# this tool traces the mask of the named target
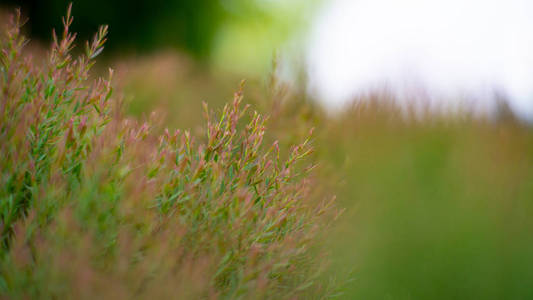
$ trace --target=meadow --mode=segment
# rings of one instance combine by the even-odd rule
[[[467,114],[414,114],[398,108],[386,93],[376,93],[335,115],[327,112],[305,93],[305,86],[286,86],[273,75],[241,82],[240,76],[204,69],[173,51],[140,58],[116,58],[93,65],[105,44],[107,28],[103,26],[85,48],[81,41],[73,51],[75,37],[69,30],[72,21],[68,13],[47,54],[26,50],[16,14],[1,36],[0,109],[0,296],[8,298],[75,298],[268,299],[526,299],[533,298],[533,201],[533,132],[529,125],[517,120],[503,105],[499,116],[485,119]]]

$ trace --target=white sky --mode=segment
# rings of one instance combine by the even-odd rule
[[[511,100],[511,108],[522,117],[533,119],[533,0],[330,0],[314,23],[306,57],[309,72],[311,87],[328,106],[338,108],[355,96],[371,88],[381,87],[385,83],[401,98],[408,99],[407,95],[415,89],[422,87],[432,95],[433,105],[452,108],[465,105],[464,99],[469,99],[468,107],[474,111],[490,113],[494,106],[493,91],[497,90],[506,94]]]

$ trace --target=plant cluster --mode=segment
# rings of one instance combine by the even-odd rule
[[[102,26],[81,56],[71,55],[75,37],[69,30],[73,19],[69,9],[63,21],[64,28],[60,38],[55,35],[51,49],[44,63],[39,65],[23,48],[27,41],[20,33],[21,23],[20,14],[15,15],[1,38],[0,91],[0,294],[12,297],[67,298],[111,297],[220,298],[287,298],[305,295],[318,297],[328,291],[315,280],[320,273],[323,259],[313,251],[318,232],[334,214],[333,201],[323,201],[313,193],[309,170],[300,163],[312,151],[309,139],[291,149],[285,158],[277,142],[270,146],[263,145],[266,119],[257,113],[249,114],[242,104],[242,88],[217,116],[204,105],[206,121],[205,135],[196,136],[187,131],[159,130],[155,116],[142,124],[123,115],[119,98],[112,96],[111,70],[108,79],[91,79],[90,70],[106,39],[107,27]]]

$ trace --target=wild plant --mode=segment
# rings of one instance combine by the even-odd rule
[[[47,187],[54,186],[67,193],[79,183],[81,170],[91,149],[91,140],[97,135],[108,120],[108,103],[112,90],[109,80],[99,79],[91,83],[88,72],[94,63],[93,59],[102,51],[108,27],[101,27],[91,43],[87,43],[86,54],[75,59],[70,54],[76,36],[68,31],[73,20],[70,5],[66,16],[63,20],[64,29],[60,38],[54,33],[52,46],[45,63],[39,66],[30,55],[23,54],[23,48],[27,41],[20,33],[22,23],[20,11],[11,18],[10,24],[1,40],[0,91],[0,152],[2,156],[0,163],[1,174],[0,183],[0,239],[2,249],[7,249],[14,223],[26,214],[39,196],[46,192]],[[54,207],[50,207],[48,212],[43,212],[43,218],[53,214]]]
[[[307,294],[319,297],[326,289],[316,282],[324,261],[314,251],[317,235],[335,214],[332,200],[324,201],[314,193],[310,167],[305,167],[305,159],[312,151],[310,136],[285,155],[278,141],[269,146],[264,145],[267,119],[256,112],[250,114],[243,102],[242,88],[218,115],[204,106],[206,125],[204,135],[195,135],[188,131],[163,129],[161,136],[154,118],[142,123],[123,116],[120,98],[112,98],[111,70],[108,79],[91,79],[90,70],[106,39],[107,26],[101,27],[82,55],[75,57],[71,54],[75,37],[69,30],[73,20],[69,6],[60,38],[54,33],[52,46],[44,64],[38,64],[22,49],[27,40],[19,34],[22,23],[19,12],[13,19],[1,41],[1,70],[0,153],[1,179],[0,202],[2,247],[0,251],[0,294],[12,297],[66,298],[145,298],[157,296],[168,298],[287,298]]]

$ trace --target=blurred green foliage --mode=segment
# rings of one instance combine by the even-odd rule
[[[318,143],[325,151],[324,160],[332,161],[345,182],[339,191],[338,198],[348,210],[337,233],[330,236],[337,262],[332,268],[333,274],[352,271],[351,280],[345,285],[343,299],[529,299],[533,297],[533,289],[530,283],[533,278],[533,221],[530,217],[533,213],[533,136],[530,128],[522,126],[513,121],[507,122],[490,121],[429,118],[422,123],[403,121],[393,112],[383,114],[373,111],[360,115],[348,114],[345,119],[332,127],[326,138]]]
[[[114,48],[119,47],[132,47],[143,50],[163,45],[179,46],[188,51],[199,56],[206,55],[210,48],[215,32],[216,27],[220,25],[224,17],[224,9],[218,0],[180,1],[150,0],[133,1],[125,0],[82,0],[73,2],[73,13],[76,17],[72,28],[84,39],[89,38],[100,24],[108,24],[111,28],[108,46]],[[6,4],[20,6],[23,12],[29,19],[30,36],[46,40],[50,39],[50,28],[60,28],[61,24],[59,17],[63,15],[70,0],[51,0],[47,1],[33,0],[7,0]],[[166,25],[166,30],[160,31]]]
[[[141,0],[134,1],[124,0],[49,0],[45,1],[35,0],[3,0],[1,4],[10,7],[20,7],[29,20],[26,28],[29,32],[29,36],[46,41],[50,39],[50,28],[61,28],[60,18],[64,13],[69,2],[73,2],[73,13],[76,17],[72,28],[83,39],[89,39],[100,24],[108,24],[110,28],[108,47],[122,52],[126,49],[143,52],[164,47],[173,47],[186,52],[203,61],[207,61],[215,50],[223,53],[214,55],[228,60],[228,53],[235,55],[254,55],[254,52],[271,52],[287,37],[289,32],[297,27],[298,17],[302,12],[302,6],[309,7],[312,2],[297,0],[286,1],[248,0]],[[257,55],[247,62],[257,61]]]

